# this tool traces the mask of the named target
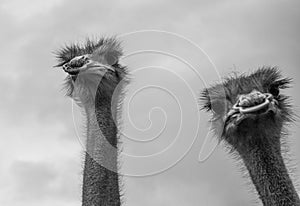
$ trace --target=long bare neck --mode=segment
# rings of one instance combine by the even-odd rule
[[[83,179],[83,183],[82,206],[120,206],[120,194],[118,173],[118,160],[117,141],[118,143],[117,134],[117,128],[114,121],[111,110],[111,102],[112,94],[105,95],[107,96],[96,95],[95,106],[86,107],[87,125],[87,136],[85,160]]]
[[[262,201],[264,206],[300,206],[300,200],[291,180],[284,162],[281,152],[281,148],[280,139],[277,134],[273,134],[273,136],[269,137],[261,136],[253,137],[251,138],[256,139],[251,143],[251,147],[249,148],[238,151],[242,158],[248,170],[253,183],[255,186],[259,196]]]

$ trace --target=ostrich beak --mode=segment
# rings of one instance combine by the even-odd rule
[[[252,105],[248,107],[244,107],[242,103],[242,101],[244,101],[245,102],[250,100],[245,100],[241,100],[241,97],[239,100],[233,107],[233,109],[237,110],[241,113],[245,114],[249,113],[253,113],[264,109],[264,108],[268,107],[273,99],[273,96],[271,94],[267,94],[264,96],[259,96],[263,99],[264,99],[262,103],[256,105]],[[259,98],[257,101],[256,100],[255,98],[249,101],[253,101],[254,101],[258,102],[259,100],[260,102]]]
[[[90,59],[88,55],[84,55],[82,56],[78,56],[73,58],[73,59],[66,63],[62,65],[63,70],[69,74],[72,75],[78,75],[79,73],[86,72],[91,73],[99,71],[104,72],[108,70],[115,71],[111,66],[104,64],[103,64],[100,62]]]
[[[278,103],[273,97],[274,96],[268,93],[261,93],[255,90],[250,93],[249,94],[240,96],[239,99],[229,112],[227,114],[224,120],[226,122],[230,121],[231,119],[235,118],[234,123],[236,125],[237,125],[247,118],[254,115],[264,114],[270,111],[274,112],[275,113],[277,109],[275,105],[279,104]]]

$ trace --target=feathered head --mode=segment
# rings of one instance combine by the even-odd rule
[[[112,94],[116,86],[126,75],[126,68],[119,65],[119,60],[122,55],[122,50],[119,42],[114,38],[101,38],[101,39],[94,41],[88,39],[83,45],[75,44],[64,47],[57,52],[58,65],[55,67],[61,67],[68,75],[66,79],[66,83],[67,95],[78,101],[82,104],[85,104],[93,100],[97,92],[102,92],[103,95]]]
[[[259,137],[264,135],[269,136],[274,133],[281,134],[283,124],[292,120],[290,105],[288,101],[288,97],[280,93],[280,90],[289,87],[291,80],[290,78],[283,78],[281,74],[277,68],[264,67],[249,75],[237,75],[227,78],[221,83],[205,89],[202,93],[201,98],[203,104],[203,108],[212,112],[213,117],[212,120],[216,134],[221,138],[226,140],[235,146],[238,142],[247,142],[247,138],[252,141],[259,140],[252,137],[255,136]]]

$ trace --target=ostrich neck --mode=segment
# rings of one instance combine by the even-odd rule
[[[270,137],[261,136],[259,137],[251,137],[257,140],[252,142],[250,148],[240,150],[239,152],[248,170],[253,183],[255,186],[259,196],[262,201],[264,206],[300,206],[300,201],[297,193],[290,178],[281,153],[281,147],[279,135],[276,134]]]
[[[112,94],[110,95],[106,93],[107,96],[100,95],[96,95],[95,105],[85,107],[87,119],[87,135],[86,146],[85,161],[83,179],[83,183],[82,206],[120,206],[119,182],[117,170],[118,166],[117,135],[117,128],[114,121],[111,110],[111,104]]]

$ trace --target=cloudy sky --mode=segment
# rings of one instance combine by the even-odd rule
[[[62,46],[74,42],[84,42],[86,37],[117,36],[123,44],[125,56],[120,61],[130,69],[133,81],[128,87],[128,95],[125,100],[124,112],[122,168],[125,197],[125,205],[136,206],[143,205],[147,206],[184,205],[226,206],[253,205],[256,201],[246,180],[242,178],[236,162],[227,155],[222,145],[218,146],[205,162],[199,162],[198,157],[206,137],[213,139],[208,132],[207,114],[198,111],[196,97],[204,86],[212,83],[232,72],[250,72],[263,65],[279,66],[283,74],[294,79],[293,87],[285,92],[292,96],[296,112],[300,114],[300,97],[296,90],[300,87],[300,40],[300,2],[296,0],[284,1],[234,0],[220,1],[136,0],[128,1],[114,0],[110,1],[32,0],[0,0],[0,45],[1,64],[0,83],[1,100],[0,105],[1,122],[0,167],[0,205],[13,206],[73,206],[80,205],[82,162],[83,158],[82,135],[80,129],[81,116],[76,107],[72,115],[72,102],[63,95],[62,84],[66,74],[60,70],[51,68],[56,62],[53,53]],[[300,165],[300,155],[299,122],[290,127],[290,141],[295,163]],[[214,147],[214,141],[208,141],[202,154],[205,158]],[[76,123],[74,127],[73,116]]]

